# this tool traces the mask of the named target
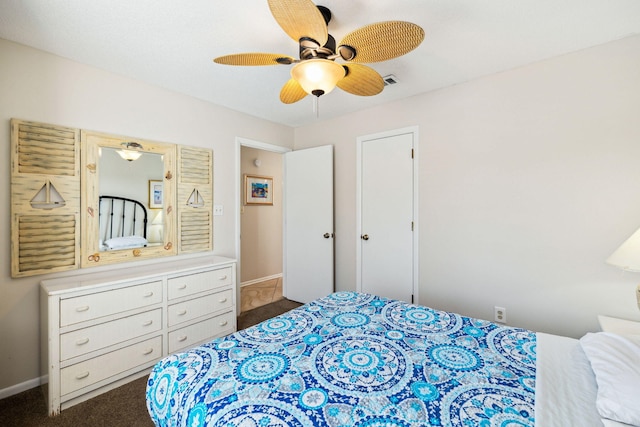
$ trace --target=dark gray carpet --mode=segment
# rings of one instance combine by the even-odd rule
[[[147,375],[139,379],[89,400],[62,411],[60,415],[48,418],[46,405],[42,389],[38,387],[10,397],[0,401],[0,426],[23,427],[41,426],[52,427],[78,427],[82,426],[103,427],[154,427],[146,410],[145,394]],[[289,300],[283,299],[273,303],[242,313],[238,318],[238,329],[243,329],[302,305]]]
[[[272,303],[242,313],[238,318],[238,323],[237,328],[240,330],[256,324],[273,317],[301,306],[300,303],[285,299],[281,299]]]

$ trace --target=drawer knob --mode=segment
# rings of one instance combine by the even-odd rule
[[[182,316],[186,315],[187,311],[186,308],[185,310],[183,310],[177,313],[178,316]]]
[[[225,280],[227,279],[227,275],[223,275],[225,276],[222,276],[218,279],[221,280]]]
[[[88,306],[81,306],[76,308],[76,312],[84,312],[88,311],[90,307]]]
[[[143,296],[146,298],[152,297],[154,295],[153,291],[151,291],[147,293]]]
[[[86,371],[84,372],[75,376],[77,380],[81,380],[88,377],[90,373],[88,372],[90,371]]]
[[[226,326],[228,323],[229,322],[225,320],[225,321],[220,322],[219,325],[222,326]]]
[[[153,324],[153,320],[148,320],[147,322],[143,323],[143,326],[149,326]]]
[[[145,354],[145,356],[150,354],[153,353],[153,348],[150,348],[146,350],[143,354],[144,356]]]
[[[225,298],[220,299],[219,302],[221,303],[225,303],[227,300],[226,296]]]
[[[187,336],[182,336],[178,338],[178,340],[179,342],[183,342],[187,340]]]
[[[183,284],[179,286],[178,289],[178,290],[182,290],[186,289],[187,285],[185,284]]]
[[[84,338],[76,341],[76,345],[80,346],[83,345],[87,344],[89,342],[89,338]]]

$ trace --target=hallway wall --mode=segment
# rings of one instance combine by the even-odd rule
[[[245,196],[243,190],[241,212],[241,260],[240,283],[252,282],[260,279],[282,274],[283,262],[283,219],[282,200],[283,154],[242,146],[241,151],[241,171],[243,176],[247,174],[273,177],[273,206],[244,205]],[[255,166],[254,160],[260,159],[260,166]],[[244,191],[244,178],[241,187]]]

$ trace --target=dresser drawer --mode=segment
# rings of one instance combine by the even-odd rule
[[[170,278],[168,280],[168,299],[170,300],[214,289],[223,286],[231,284],[232,280],[232,266],[220,269]]]
[[[162,324],[162,316],[161,307],[154,310],[123,318],[67,333],[60,335],[60,360],[65,360],[141,336],[150,333],[161,330]]]
[[[206,340],[229,333],[234,331],[235,313],[231,311],[175,331],[169,332],[168,337],[169,353],[185,348]]]
[[[133,368],[146,364],[151,364],[162,356],[162,336],[156,337],[110,353],[61,369],[60,379],[61,383],[61,395],[63,396]]]
[[[62,327],[73,324],[150,305],[162,302],[162,280],[148,283],[87,295],[60,300],[60,326]]]
[[[231,289],[207,295],[180,303],[168,306],[168,325],[173,326],[177,324],[198,318],[227,308],[231,308],[233,303],[233,293]]]

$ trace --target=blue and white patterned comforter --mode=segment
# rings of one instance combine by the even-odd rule
[[[532,332],[366,294],[338,292],[252,327],[215,340],[184,353],[172,355],[157,363],[147,382],[147,405],[156,426],[292,427],[297,426],[353,426],[382,427],[429,426],[534,426],[534,397],[536,357],[536,335]]]

